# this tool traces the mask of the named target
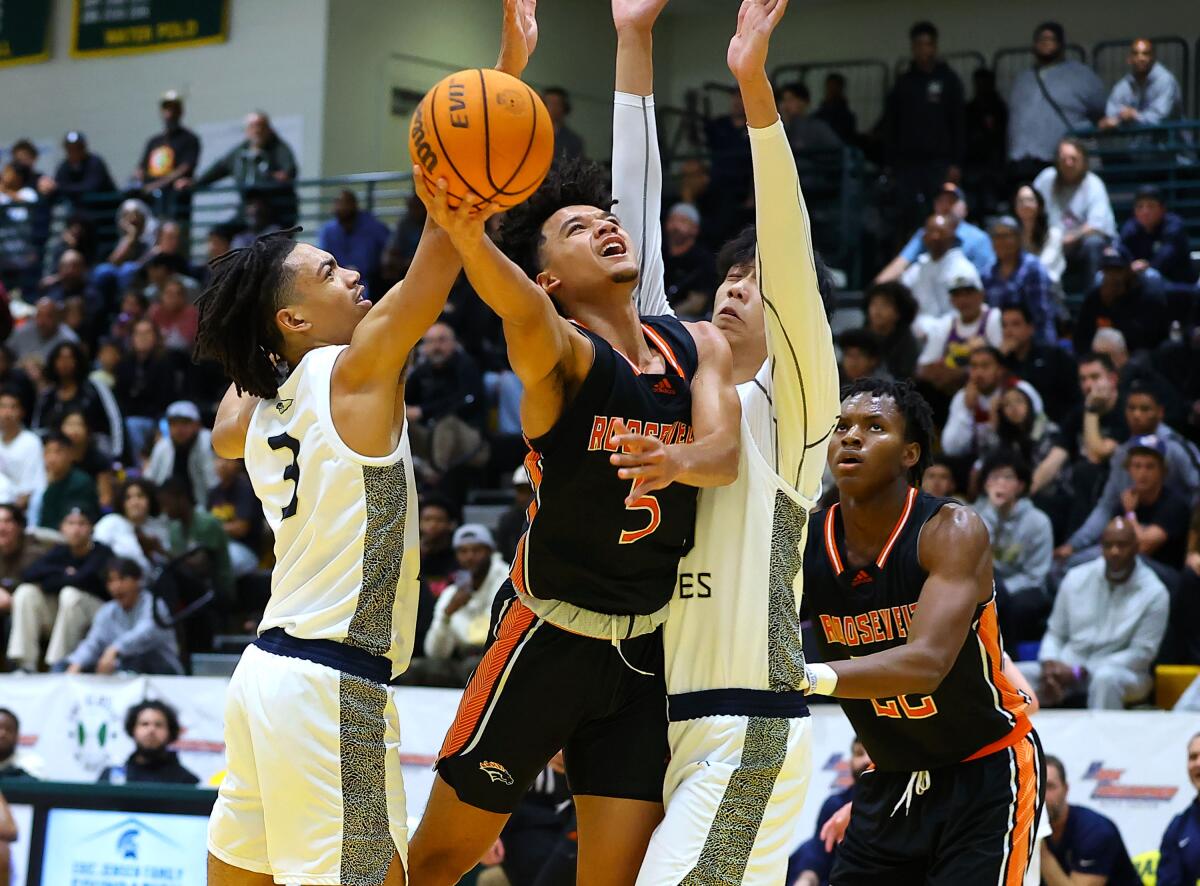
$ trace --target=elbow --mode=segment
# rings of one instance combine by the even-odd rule
[[[910,672],[911,688],[902,694],[917,694],[928,695],[938,690],[954,664],[954,657],[941,654],[935,651],[920,651],[912,658]]]

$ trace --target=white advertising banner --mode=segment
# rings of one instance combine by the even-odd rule
[[[204,886],[206,879],[206,840],[207,818],[202,816],[71,809],[54,809],[49,812],[41,883],[71,886]]]
[[[183,732],[177,745],[182,763],[207,783],[224,769],[223,720],[225,678],[150,677],[26,676],[0,676],[0,706],[11,707],[22,720],[22,753],[41,759],[43,779],[92,782],[105,766],[124,760],[133,748],[122,727],[126,709],[143,698],[162,698],[178,710]],[[1115,820],[1133,857],[1157,849],[1168,820],[1190,802],[1195,793],[1186,776],[1185,750],[1188,739],[1200,729],[1200,714],[1148,711],[1125,712],[1043,711],[1034,718],[1046,752],[1064,760],[1070,786],[1070,802],[1091,807]],[[419,819],[433,779],[431,767],[457,707],[459,691],[400,687],[396,690],[402,721],[402,752],[410,825]],[[847,760],[852,731],[847,720],[833,704],[813,706],[814,767],[808,804],[796,825],[796,843],[812,834],[820,804],[847,779]]]

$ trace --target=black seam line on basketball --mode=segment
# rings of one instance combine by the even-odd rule
[[[508,188],[523,168],[532,148],[536,136],[537,126],[537,99],[527,85],[522,83],[528,94],[533,120],[533,124],[528,141],[520,160],[507,180],[501,184],[497,184],[493,177],[490,162],[490,118],[487,107],[489,103],[487,99],[488,95],[482,69],[479,69],[481,90],[484,97],[485,131],[485,172],[490,186],[494,188],[493,197],[498,195],[513,196],[523,193],[528,187],[509,191]]]
[[[467,187],[469,191],[482,199],[482,193],[471,184],[465,176],[459,171],[441,138],[437,119],[436,102],[439,85],[435,87],[430,100],[432,127],[443,157],[460,180]],[[484,202],[491,202],[490,199]]]

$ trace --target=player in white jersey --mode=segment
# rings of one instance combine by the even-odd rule
[[[411,350],[438,317],[462,264],[445,233],[428,221],[407,276],[373,308],[355,270],[339,267],[333,255],[278,233],[215,260],[213,280],[202,298],[197,353],[218,360],[234,383],[221,404],[213,434],[213,446],[223,458],[242,458],[276,540],[271,596],[255,643],[246,650],[230,682],[224,715],[228,767],[209,826],[209,884],[403,884],[407,859],[407,818],[399,754],[400,724],[390,682],[405,670],[411,656],[418,590],[419,552],[414,476],[405,423],[404,372]],[[507,0],[500,67],[519,77],[536,37],[524,27],[533,0]]]
[[[802,589],[800,569],[809,512],[815,508],[824,468],[823,448],[840,410],[837,364],[819,285],[808,220],[791,150],[777,113],[765,66],[768,40],[786,8],[786,0],[744,0],[728,57],[746,108],[754,165],[756,225],[722,249],[722,281],[714,305],[714,323],[731,342],[743,411],[741,459],[735,484],[700,491],[694,549],[683,558],[664,633],[671,756],[664,787],[665,817],[652,838],[638,880],[638,884],[782,883],[811,769],[811,744],[798,613]],[[661,176],[654,125],[649,57],[639,62],[641,77],[627,79],[627,90],[641,95],[617,95],[614,122],[614,194],[623,206],[644,204],[644,212],[623,212],[648,221],[635,235],[646,267],[637,295],[641,314],[669,312],[663,285],[659,231]]]

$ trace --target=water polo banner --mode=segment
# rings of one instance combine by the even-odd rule
[[[195,46],[225,41],[228,36],[229,0],[74,0],[72,43],[71,56],[79,58],[108,56]]]
[[[46,61],[49,57],[49,20],[51,0],[0,0],[0,67],[12,65]]]

